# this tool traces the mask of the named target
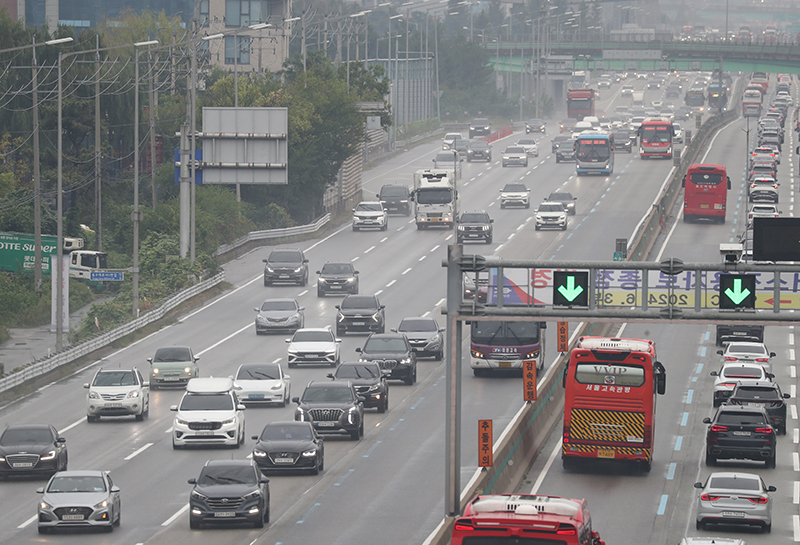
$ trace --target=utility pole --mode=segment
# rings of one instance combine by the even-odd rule
[[[95,202],[97,251],[103,251],[102,232],[102,196],[101,185],[102,181],[101,162],[101,119],[100,96],[100,59],[99,34],[96,39],[95,74],[96,72],[95,85],[95,166]]]
[[[148,52],[148,65],[149,75],[148,79],[149,111],[150,141],[150,164],[151,174],[152,206],[154,210],[157,204],[156,179],[156,145],[155,122],[155,112],[156,104],[153,79],[155,70],[154,67],[155,63],[151,63],[152,55]]]
[[[33,166],[34,184],[34,229],[35,233],[34,264],[34,268],[35,288],[37,293],[41,294],[42,288],[42,260],[41,255],[42,251],[41,238],[41,207],[40,200],[41,186],[39,157],[40,157],[39,129],[38,106],[38,88],[35,34],[33,38],[32,62],[33,134],[34,156]],[[52,275],[53,273],[53,262],[51,256],[50,263],[50,269]],[[57,258],[60,258],[60,250],[57,254]]]

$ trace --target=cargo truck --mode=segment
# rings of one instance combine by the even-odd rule
[[[415,204],[415,218],[417,229],[421,230],[431,226],[443,225],[452,230],[458,217],[458,194],[452,177],[453,171],[442,169],[423,169],[414,172],[414,183],[412,197]]]
[[[757,118],[761,116],[762,104],[762,95],[760,90],[751,89],[745,91],[742,101],[742,115],[745,117],[755,117]]]
[[[33,272],[34,268],[35,235],[10,232],[0,232],[0,270],[14,273],[27,272]],[[83,238],[64,237],[64,253],[70,256],[69,276],[75,278],[81,278],[89,280],[92,271],[107,270],[107,254],[103,252],[83,250]],[[41,250],[42,274],[50,275],[52,270],[50,258],[57,253],[56,237],[51,235],[41,235],[42,252]]]

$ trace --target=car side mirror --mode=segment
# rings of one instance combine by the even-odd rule
[[[494,221],[495,220],[491,219],[490,218],[489,223],[493,223]]]
[[[439,332],[443,332],[446,331],[446,328],[439,328],[438,330]]]
[[[146,358],[146,362],[147,360],[151,365],[153,362],[153,358]]]
[[[41,494],[45,493],[44,492],[44,487],[40,487],[36,489],[36,493]]]
[[[199,360],[200,358],[200,356],[194,356],[193,359],[195,362]]]
[[[376,198],[379,199],[380,199],[380,194],[376,194]]]
[[[357,396],[357,400],[358,402],[363,404],[365,401],[366,400],[365,397],[361,396]]]
[[[262,475],[260,478],[259,482],[263,484],[267,484],[270,482],[268,478]]]
[[[90,387],[88,383],[84,383],[83,386],[83,388],[88,389]]]
[[[711,423],[711,419],[708,417],[705,418],[701,421],[706,424],[710,424]]]
[[[362,353],[362,349],[360,347],[356,347],[358,348],[355,348],[355,352],[360,353]]]
[[[268,261],[268,259],[262,259],[262,260],[263,263],[267,263]]]
[[[380,305],[380,307],[378,308],[382,309],[380,310],[385,309],[385,305]]]
[[[357,271],[353,271],[353,274],[356,275],[360,274],[360,272],[356,270]]]
[[[336,338],[335,337],[334,342],[339,343],[343,342],[341,338]]]
[[[322,273],[320,271],[316,271],[315,275],[316,274],[318,275]]]
[[[398,332],[397,328],[391,328],[390,331],[396,333]]]
[[[120,488],[118,486],[114,485],[111,486],[110,490],[112,493],[116,493],[120,492]]]
[[[300,398],[298,397],[293,397],[292,400],[293,403],[300,404]]]
[[[773,492],[777,491],[777,488],[774,486],[769,486],[767,489],[768,492]]]
[[[291,338],[286,338],[285,341],[285,343],[291,343]]]
[[[256,312],[259,312],[260,310],[260,309],[256,307],[255,309],[254,307],[254,311]]]
[[[335,307],[337,310],[340,309],[340,305],[335,305]]]
[[[703,484],[701,482],[697,482],[693,484],[694,488],[701,489],[703,488]]]
[[[716,371],[712,371],[708,374],[711,376],[718,376],[718,372]]]
[[[171,405],[170,407],[170,411],[175,412],[177,412],[178,408],[178,406],[176,405]]]
[[[187,480],[188,485],[189,484],[196,485],[197,483],[196,478],[191,478]]]
[[[56,441],[56,442],[60,443],[64,443],[66,442],[66,438],[62,437],[58,437]]]
[[[719,355],[723,355],[723,350],[718,350],[715,352]]]
[[[237,403],[236,410],[238,411],[242,411],[246,410],[246,406],[243,404],[239,403],[238,405]]]
[[[329,373],[325,376],[328,378],[333,380],[334,378],[335,380],[335,376],[331,373]]]
[[[783,393],[783,398],[786,399],[790,399],[791,397],[791,395],[787,393]]]
[[[775,352],[771,352],[769,353],[770,357],[775,357],[776,355],[776,353]]]

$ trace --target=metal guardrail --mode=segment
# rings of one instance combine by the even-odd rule
[[[311,224],[286,228],[273,229],[269,230],[253,231],[229,244],[225,244],[218,247],[213,254],[215,256],[221,255],[253,241],[259,240],[283,238],[290,236],[313,233],[329,222],[332,216],[328,213]]]
[[[28,366],[18,372],[10,374],[0,379],[0,392],[4,392],[38,376],[45,374],[58,367],[67,364],[95,351],[131,333],[136,330],[162,318],[171,310],[192,297],[224,281],[225,273],[221,272],[216,275],[179,292],[162,302],[160,306],[137,318],[110,331],[98,335],[81,343]]]

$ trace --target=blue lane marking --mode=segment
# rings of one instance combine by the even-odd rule
[[[376,441],[368,450],[363,456],[365,458],[369,457],[370,455],[381,442],[382,441]]]
[[[568,240],[570,239],[573,234],[574,233],[570,233],[567,238],[568,238]]]
[[[694,390],[690,389],[687,392],[687,398],[686,402],[687,404],[691,404],[692,403],[693,391]]]
[[[657,515],[664,515],[668,498],[668,494],[663,494],[665,495],[662,495],[660,503],[657,511]]]
[[[400,423],[404,421],[404,419],[400,418],[390,429],[390,431],[393,431]],[[463,361],[466,358],[462,358]]]
[[[424,397],[421,397],[416,401],[414,405],[410,406],[410,410],[414,410],[418,404],[424,400]]]
[[[355,469],[351,469],[341,477],[339,481],[334,484],[334,486],[340,486],[340,485],[354,470]]]
[[[319,503],[315,503],[303,516],[301,519],[296,522],[296,524],[303,524],[304,521],[308,516],[317,506],[322,505]]]
[[[710,336],[710,331],[707,331],[705,334],[705,339],[706,341],[709,340]]]
[[[674,478],[676,468],[676,464],[677,463],[674,462],[670,463],[667,475],[667,480],[673,480]]]
[[[682,441],[683,437],[682,436],[678,436],[675,445],[674,450],[676,451],[680,451],[682,446]]]
[[[688,412],[684,412],[682,418],[680,426],[685,426],[687,425],[689,413]]]
[[[556,251],[558,252],[559,251],[563,248],[564,245],[563,244],[559,246]]]
[[[706,353],[707,347],[703,346],[701,349],[701,357],[705,357]]]
[[[696,376],[692,377],[692,382],[695,382],[696,383],[698,379],[698,378],[699,377]]]
[[[590,213],[594,212],[595,210],[595,208],[592,208],[590,211]]]
[[[696,373],[698,373],[702,372],[702,371],[704,364],[702,363],[698,363],[697,370],[696,368]]]

